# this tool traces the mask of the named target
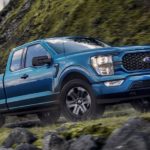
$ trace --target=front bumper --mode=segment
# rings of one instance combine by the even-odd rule
[[[108,87],[104,85],[104,82],[96,83],[97,84],[92,84],[92,88],[95,95],[98,103],[103,104],[120,103],[126,102],[130,102],[131,100],[135,100],[140,98],[149,97],[150,97],[150,75],[142,75],[138,76],[130,76],[127,78],[125,78],[123,84],[119,86],[112,87]]]

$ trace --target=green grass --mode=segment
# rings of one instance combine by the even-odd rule
[[[149,9],[148,0],[143,1],[131,0],[121,1],[123,0],[112,0],[108,1],[104,0],[75,0],[77,1],[69,0],[63,0],[65,1],[57,0],[50,1],[48,0],[44,0],[32,1],[31,7],[24,13],[20,19],[16,19],[20,14],[21,9],[24,4],[24,0],[16,0],[16,4],[15,9],[12,9],[6,16],[4,20],[0,22],[0,33],[2,37],[16,22],[17,26],[13,28],[12,32],[8,34],[10,34],[11,38],[7,38],[7,42],[0,45],[1,49],[5,49],[2,53],[0,50],[0,55],[2,58],[0,64],[1,68],[4,68],[9,52],[11,48],[36,39],[53,36],[78,35],[84,35],[98,37],[109,43],[113,45],[130,45],[134,44],[138,45],[143,44],[150,43],[150,18],[150,13]]]

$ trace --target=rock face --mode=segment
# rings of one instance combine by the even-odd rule
[[[5,43],[6,42],[8,41],[6,40],[10,40],[14,42],[18,42],[16,38],[14,36],[14,32],[20,23],[22,18],[24,17],[25,13],[25,12],[29,10],[33,1],[31,0],[25,0],[24,3],[19,11],[17,16],[15,17],[17,18],[15,18],[9,22],[10,23],[6,25],[8,26],[3,26],[3,23],[5,23],[5,18],[8,14],[8,13],[11,9],[15,8],[17,1],[15,0],[11,0],[13,1],[10,1],[9,5],[5,7],[3,11],[0,14],[0,30],[3,30],[4,28],[5,32],[3,35],[0,35],[0,43],[1,45]]]
[[[18,144],[27,143],[31,144],[32,143],[37,139],[32,133],[25,129],[21,128],[17,128],[13,130],[12,131],[6,139],[2,145],[4,146],[2,147],[8,148],[12,147],[14,144]]]
[[[131,119],[133,120],[129,120],[121,129],[119,129],[112,134],[107,141],[106,145],[105,145],[103,150],[149,150],[150,148],[150,123],[146,121],[139,119]]]
[[[2,52],[0,55],[1,59],[0,64],[2,70],[4,69],[7,57],[9,53],[7,50],[9,50],[24,43],[37,39],[42,38],[53,36],[83,35],[97,37],[101,38],[112,45],[135,45],[144,44],[150,43],[149,33],[150,33],[149,23],[150,13],[150,0],[127,0],[122,2],[121,0],[114,0],[110,1],[102,0],[95,0],[91,1],[83,0],[71,1],[65,0],[61,1],[49,0],[10,0],[9,4],[0,12],[0,48]],[[92,14],[87,12],[91,12],[92,9]]]

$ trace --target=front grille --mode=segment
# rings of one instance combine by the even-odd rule
[[[149,63],[150,59],[150,52],[139,52],[137,53],[129,53],[124,55],[123,60],[123,67],[127,70],[129,71],[140,70],[150,69],[150,61]],[[144,62],[144,58],[148,58],[148,59],[147,63],[145,60]]]

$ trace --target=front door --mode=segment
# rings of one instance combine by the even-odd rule
[[[35,44],[28,47],[27,46],[26,53],[25,51],[23,58],[21,55],[20,60],[22,57],[22,69],[20,66],[20,69],[14,70],[12,66],[11,67],[11,73],[5,77],[6,88],[6,92],[8,96],[7,99],[8,107],[11,109],[24,107],[28,107],[37,106],[43,104],[50,103],[52,100],[52,95],[53,97],[52,90],[52,85],[53,77],[56,71],[55,67],[47,65],[45,65],[37,67],[33,67],[32,65],[32,61],[33,57],[44,56],[46,56],[51,57],[49,52],[40,44]],[[16,57],[14,52],[13,58],[14,58],[15,61],[16,59],[14,57]],[[13,60],[12,58],[12,64],[13,66]],[[18,54],[17,57],[19,56]]]

